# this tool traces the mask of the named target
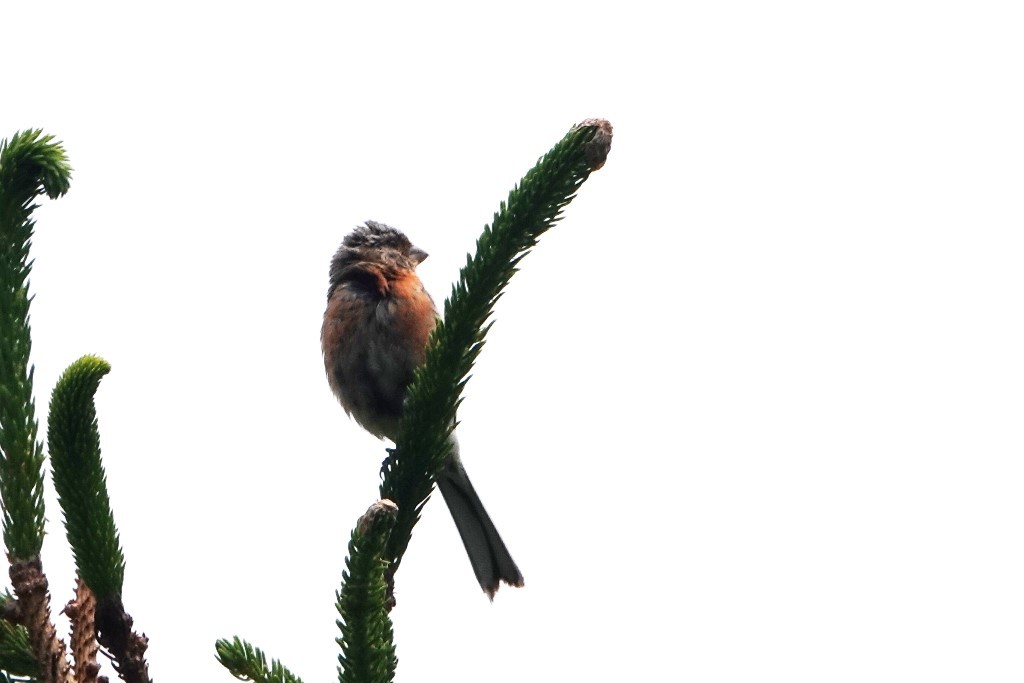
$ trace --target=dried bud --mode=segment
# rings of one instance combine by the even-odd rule
[[[398,508],[396,504],[390,500],[386,499],[382,499],[371,505],[359,520],[357,526],[359,533],[364,536],[369,535],[378,525],[386,517],[393,519],[397,516]]]
[[[594,118],[596,119],[587,119],[577,124],[576,128],[589,127],[593,126],[597,128],[592,139],[584,146],[584,155],[593,172],[598,170],[604,165],[611,147],[612,137],[612,126],[608,120]]]

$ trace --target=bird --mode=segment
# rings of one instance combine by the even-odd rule
[[[396,440],[409,385],[417,368],[424,362],[428,340],[439,319],[437,309],[415,270],[429,255],[412,244],[404,232],[380,222],[367,221],[347,235],[331,260],[326,308],[321,333],[321,343],[328,384],[347,414],[368,432],[381,439]],[[476,577],[483,590],[492,601],[501,583],[521,588],[525,581],[468,477],[453,432],[451,454],[436,481],[460,535]]]

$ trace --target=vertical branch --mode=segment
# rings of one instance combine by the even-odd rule
[[[444,319],[433,331],[423,366],[417,372],[406,401],[397,446],[383,465],[380,498],[393,500],[398,506],[398,516],[385,556],[390,561],[389,576],[398,568],[421,510],[431,492],[436,473],[442,469],[451,449],[449,434],[456,422],[456,412],[468,375],[484,343],[493,306],[528,252],[537,244],[539,237],[556,223],[582,183],[605,162],[611,146],[612,126],[604,119],[589,119],[573,127],[518,183],[477,241],[476,255],[469,257],[444,307]]]
[[[34,225],[31,215],[37,206],[33,202],[43,191],[52,198],[63,195],[69,187],[70,169],[63,147],[36,129],[16,134],[0,145],[0,496],[3,506],[3,533],[9,559],[12,563],[10,574],[19,605],[23,625],[27,628],[32,651],[39,664],[41,680],[45,683],[63,683],[69,679],[70,672],[64,644],[58,639],[51,619],[48,583],[39,557],[44,533],[45,512],[43,501],[43,450],[37,438],[38,427],[33,396],[33,370],[30,365],[31,348],[28,283],[31,267],[29,251]]]
[[[392,624],[388,614],[391,597],[385,577],[386,559],[382,556],[398,511],[394,503],[388,500],[381,500],[371,506],[359,520],[351,536],[343,584],[337,595],[338,624],[342,636],[336,640],[341,647],[339,658],[339,682],[344,683],[388,683],[393,680],[397,664]]]
[[[101,457],[94,397],[101,380],[111,369],[107,362],[95,356],[84,356],[70,365],[57,382],[51,396],[48,439],[54,483],[64,515],[67,534],[81,579],[96,596],[95,624],[98,641],[108,650],[115,670],[129,683],[148,683],[150,679],[145,655],[149,639],[132,630],[133,620],[123,607],[122,592],[125,563],[111,509]]]
[[[99,432],[94,398],[101,380],[110,370],[110,365],[101,358],[86,355],[72,363],[59,378],[51,396],[47,437],[54,484],[64,516],[66,532],[80,577],[100,601],[121,594],[125,567],[125,562],[111,508],[101,456]]]
[[[31,269],[29,251],[34,225],[31,215],[37,206],[33,202],[42,191],[55,198],[67,192],[71,172],[63,147],[37,130],[16,133],[11,139],[0,144],[0,390],[0,495],[3,505],[3,534],[9,557],[12,561],[37,558],[41,549],[45,516],[43,497],[43,449],[37,438],[38,427],[33,396],[33,370],[30,366],[31,347],[28,282]]]

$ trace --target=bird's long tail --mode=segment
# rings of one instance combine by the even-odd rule
[[[455,522],[480,585],[492,601],[501,581],[510,585],[520,587],[524,585],[524,579],[491,520],[471,483],[459,457],[456,445],[448,464],[437,480],[437,484]]]

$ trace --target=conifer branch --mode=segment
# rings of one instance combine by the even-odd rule
[[[5,592],[0,594],[0,612],[3,616],[0,620],[0,670],[15,676],[33,678],[38,676],[39,668],[31,650],[28,633],[24,626],[20,622],[20,607],[14,597]]]
[[[121,594],[125,565],[111,508],[101,459],[99,435],[94,398],[100,381],[110,370],[110,364],[96,356],[84,356],[70,365],[57,382],[51,397],[47,438],[55,488],[63,511],[66,531],[80,577],[100,601]]]
[[[127,683],[146,683],[150,681],[145,655],[149,639],[133,630],[133,618],[123,609],[122,592],[125,563],[110,505],[102,463],[94,398],[100,381],[111,369],[107,362],[95,356],[84,356],[70,365],[57,383],[51,395],[48,437],[54,484],[64,515],[67,534],[81,579],[96,597],[95,626],[98,642],[107,650],[115,669]]]
[[[69,187],[71,169],[62,145],[37,129],[17,133],[0,144],[0,497],[3,507],[3,533],[9,559],[13,562],[36,559],[41,551],[45,513],[43,499],[43,449],[37,438],[38,426],[32,392],[33,370],[30,365],[31,339],[29,321],[30,298],[28,288],[31,265],[29,251],[34,225],[31,215],[37,205],[33,202],[43,191],[52,198],[62,196]]]
[[[37,130],[19,132],[0,144],[0,501],[3,507],[3,536],[11,564],[10,575],[17,600],[21,623],[26,627],[31,650],[39,668],[39,679],[45,683],[65,683],[70,674],[65,645],[57,637],[51,618],[48,584],[39,555],[44,534],[45,511],[43,500],[43,448],[37,438],[38,430],[33,393],[33,369],[30,364],[31,339],[29,320],[30,297],[28,289],[31,264],[29,252],[34,226],[31,216],[37,205],[33,202],[44,192],[53,199],[68,191],[71,170],[63,146]]]
[[[417,372],[406,401],[397,446],[383,465],[380,498],[393,500],[398,506],[398,517],[384,557],[392,561],[388,574],[392,578],[410,541],[412,530],[452,447],[448,438],[456,423],[456,412],[471,369],[484,344],[493,307],[521,261],[544,233],[560,219],[563,210],[572,200],[580,185],[605,162],[611,143],[612,126],[605,120],[591,119],[574,127],[520,180],[478,240],[476,254],[469,257],[444,307],[444,321],[438,324],[430,339],[424,364]]]
[[[398,512],[395,504],[387,499],[373,504],[359,520],[351,535],[342,586],[337,595],[337,608],[340,618],[337,623],[342,635],[337,641],[341,648],[339,656],[339,683],[388,683],[393,680],[397,664],[392,625],[388,612],[390,608],[391,594],[385,576],[387,562],[382,556]]]
[[[232,675],[241,680],[257,683],[302,683],[301,679],[294,675],[276,659],[272,660],[269,666],[265,655],[261,650],[235,636],[231,641],[224,639],[218,640],[215,645],[217,659]]]

